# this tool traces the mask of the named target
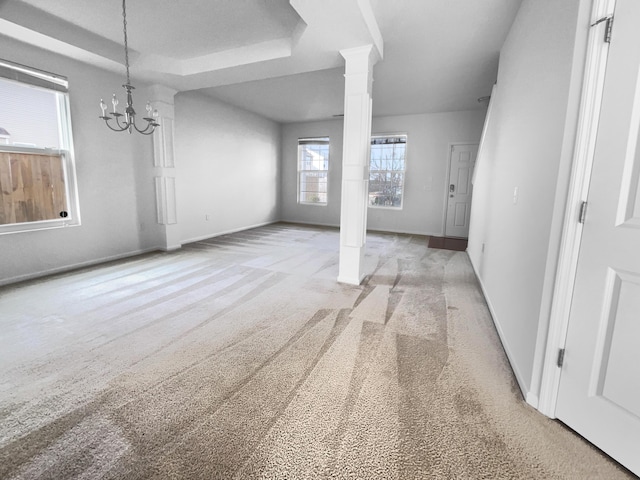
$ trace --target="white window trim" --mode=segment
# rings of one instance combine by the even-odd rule
[[[60,126],[60,140],[61,150],[53,149],[22,147],[7,145],[0,145],[0,151],[15,153],[24,153],[58,155],[62,155],[67,203],[67,210],[68,216],[64,218],[0,225],[0,235],[69,227],[81,225],[77,180],[73,147],[69,99],[67,88],[68,84],[66,78],[0,59],[0,78],[7,80],[29,85],[33,87],[55,92],[58,100],[58,114]]]
[[[367,206],[371,209],[390,210],[399,211],[403,210],[404,206],[404,193],[405,189],[408,155],[409,146],[408,135],[406,132],[398,132],[396,133],[378,133],[372,134],[370,140],[376,138],[381,138],[402,136],[406,137],[405,150],[404,168],[403,173],[402,194],[401,206],[370,205],[367,200]],[[370,176],[371,155],[369,152],[369,165],[368,163],[369,174]]]
[[[331,159],[331,146],[330,137],[328,135],[324,136],[302,137],[297,139],[296,148],[297,178],[296,190],[297,192],[297,202],[299,205],[319,207],[325,207],[328,205],[330,188],[329,179],[329,170]],[[326,181],[327,189],[326,195],[327,201],[325,202],[309,202],[301,200],[300,181],[301,172],[310,170],[300,170],[300,141],[307,140],[323,140],[327,139],[329,150],[329,162],[327,170],[322,170],[322,172],[326,172],[327,178],[327,183]]]

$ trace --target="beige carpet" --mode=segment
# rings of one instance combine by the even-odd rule
[[[368,235],[367,271],[372,272],[362,287],[337,284],[338,230],[278,224],[192,244],[173,254],[152,254],[59,276],[0,289],[0,479],[182,478],[187,479],[623,479],[631,476],[561,424],[545,418],[523,403],[465,253],[427,248],[427,237],[374,234]]]

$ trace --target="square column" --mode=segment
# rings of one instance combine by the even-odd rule
[[[359,285],[365,276],[363,269],[366,240],[371,124],[372,104],[371,90],[374,59],[374,47],[370,45],[356,48],[340,51],[346,62],[345,75],[344,131],[342,176],[339,270],[338,282]]]
[[[150,89],[152,105],[158,110],[160,125],[153,134],[153,158],[157,219],[162,231],[161,248],[166,251],[175,250],[181,248],[180,237],[177,214],[176,174],[174,147],[174,97],[177,91],[160,85],[153,85]]]

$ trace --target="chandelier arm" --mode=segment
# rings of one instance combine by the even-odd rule
[[[118,131],[123,131],[128,129],[131,123],[129,120],[129,122],[125,121],[124,123],[121,123],[120,118],[122,117],[114,117],[116,118],[116,122],[118,126],[121,129]]]
[[[137,132],[143,135],[150,135],[154,133],[155,129],[149,130],[148,129],[142,130],[142,131],[136,128]]]
[[[125,130],[127,128],[115,128],[108,122],[112,119],[108,117],[99,117],[102,118],[105,122],[105,123],[110,130],[117,132],[121,132]]]
[[[134,121],[133,126],[137,132],[144,135],[148,135],[152,134],[155,130],[155,126],[152,125],[154,124],[148,123],[147,125],[144,129],[140,129],[135,123],[135,122]]]

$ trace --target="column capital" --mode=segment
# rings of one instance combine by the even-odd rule
[[[174,89],[158,84],[152,84],[149,88],[150,101],[155,102],[160,102],[165,103],[170,105],[174,105],[174,98],[178,91]]]
[[[370,71],[380,58],[378,51],[372,44],[340,50],[340,53],[346,61],[345,71],[345,75],[364,73]]]

